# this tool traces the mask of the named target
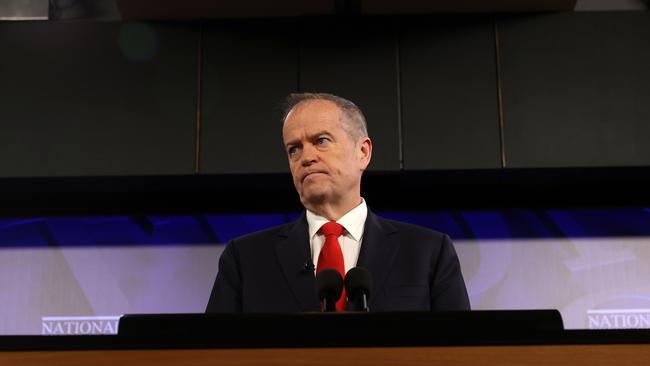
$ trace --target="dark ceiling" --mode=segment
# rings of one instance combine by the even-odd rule
[[[360,14],[364,15],[391,14],[459,13],[504,12],[565,11],[573,10],[577,0],[273,0],[251,0],[229,1],[199,0],[116,0],[117,6],[123,19],[181,19],[204,18],[253,17],[288,17],[310,15]]]

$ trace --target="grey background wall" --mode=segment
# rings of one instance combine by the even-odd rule
[[[233,21],[219,20],[184,22],[0,22],[0,177],[53,176],[202,174],[286,172],[286,164],[281,145],[281,103],[288,93],[298,91],[323,91],[336,93],[355,101],[365,111],[376,150],[370,170],[381,171],[531,167],[637,166],[650,164],[650,107],[650,62],[650,15],[646,12],[557,13],[553,14],[422,16],[344,18],[327,17]]]

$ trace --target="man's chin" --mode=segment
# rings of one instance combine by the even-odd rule
[[[320,191],[310,190],[308,191],[304,191],[301,195],[301,201],[305,207],[310,208],[308,207],[320,205],[327,202],[329,195],[324,191]]]

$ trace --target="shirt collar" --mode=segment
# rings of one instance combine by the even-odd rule
[[[357,206],[351,210],[338,220],[336,222],[342,225],[348,234],[356,241],[360,241],[363,234],[365,221],[367,217],[367,206],[365,201],[362,197],[362,202]],[[329,220],[306,209],[306,216],[309,228],[309,236],[312,240],[322,225],[330,221]]]

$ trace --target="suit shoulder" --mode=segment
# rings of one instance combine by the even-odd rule
[[[300,229],[301,224],[300,220],[298,220],[256,231],[231,239],[227,245],[228,250],[236,252],[240,254],[249,253],[255,253],[260,254],[258,252],[270,250],[276,246],[274,244],[287,238],[288,236],[293,230]]]
[[[276,237],[282,233],[295,224],[295,222],[292,222],[278,225],[239,236],[230,241],[241,242],[257,241],[257,240],[269,237]]]
[[[411,235],[420,237],[424,237],[428,238],[442,241],[448,239],[448,235],[442,232],[437,231],[426,227],[405,222],[380,217],[378,220],[383,221],[383,224],[389,227],[393,227],[396,231],[404,235]]]

